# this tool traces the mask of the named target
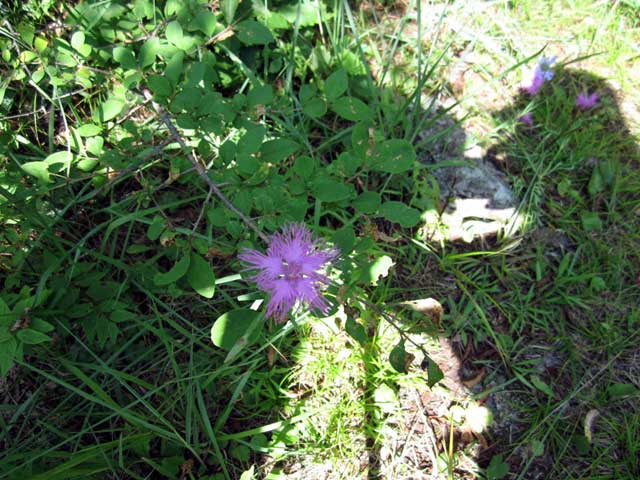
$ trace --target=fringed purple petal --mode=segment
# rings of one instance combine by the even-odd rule
[[[269,294],[266,316],[274,318],[278,322],[285,320],[287,314],[298,302],[325,314],[330,305],[321,294],[323,287],[329,284],[330,280],[323,272],[325,267],[339,255],[339,251],[326,245],[323,241],[314,239],[304,224],[290,224],[272,236],[266,254],[253,250],[244,250],[238,257],[248,265],[247,269],[256,271],[252,278],[259,288]]]

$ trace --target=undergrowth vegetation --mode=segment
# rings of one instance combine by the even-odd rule
[[[640,159],[633,105],[640,7],[633,2],[578,2],[543,25],[540,18],[566,2],[493,2],[489,16],[466,15],[462,2],[376,3],[338,1],[142,0],[27,2],[0,5],[0,272],[0,479],[131,478],[230,479],[323,478],[554,478],[632,479],[640,477],[640,361],[637,350],[640,315]],[[439,181],[438,171],[469,168],[472,150],[509,182],[516,202],[506,223],[488,236],[469,228],[457,239],[444,219],[455,205],[454,188]],[[574,18],[576,51],[552,40]],[[548,72],[535,88],[517,88],[536,65]],[[513,30],[517,28],[549,37],[523,46]]]

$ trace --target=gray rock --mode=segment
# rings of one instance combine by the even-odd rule
[[[477,145],[465,150],[464,146],[466,136],[463,129],[451,117],[443,116],[432,122],[430,126],[419,134],[420,141],[417,148],[418,160],[433,167],[432,172],[438,183],[440,191],[440,198],[445,207],[440,215],[431,215],[426,226],[426,237],[433,240],[468,241],[502,233],[508,236],[516,232],[520,224],[517,213],[518,202],[504,174],[491,163],[484,159],[484,151]]]

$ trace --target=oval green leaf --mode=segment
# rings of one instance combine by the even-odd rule
[[[389,221],[400,224],[404,228],[410,228],[415,226],[420,222],[421,217],[420,211],[405,204],[397,201],[389,201],[380,206],[379,214]]]
[[[16,338],[26,344],[34,345],[46,342],[51,340],[49,336],[45,335],[45,334],[33,329],[28,328],[19,330],[16,334]]]
[[[191,253],[191,260],[187,274],[187,280],[189,284],[197,293],[206,298],[212,298],[215,291],[215,275],[210,264],[201,256],[195,253]]]
[[[332,108],[339,116],[347,120],[354,121],[373,120],[373,115],[371,110],[365,103],[358,99],[353,97],[341,97],[335,101]]]
[[[168,285],[174,283],[179,279],[183,277],[187,272],[189,268],[190,262],[190,254],[185,254],[168,272],[164,273],[157,273],[154,277],[154,282],[157,286],[161,286]]]
[[[248,309],[237,309],[226,313],[217,318],[211,329],[211,341],[218,347],[227,350],[231,350],[241,338],[247,345],[255,342],[258,338],[260,333],[257,324],[260,320],[262,316],[259,312]],[[250,327],[252,329],[249,333]]]
[[[399,173],[404,172],[413,168],[416,157],[416,153],[411,143],[406,140],[398,139],[392,139],[383,142],[375,146],[372,152],[370,163],[372,169],[375,170],[388,173]]]

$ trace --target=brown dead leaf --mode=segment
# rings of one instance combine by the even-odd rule
[[[464,386],[470,389],[472,388],[482,381],[482,380],[486,374],[486,370],[483,366],[473,377],[462,381],[462,382]]]
[[[441,324],[443,317],[444,311],[442,305],[436,300],[432,298],[424,298],[426,299],[421,299],[402,302],[406,305],[430,318],[434,322],[439,325]]]

